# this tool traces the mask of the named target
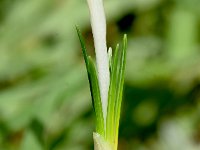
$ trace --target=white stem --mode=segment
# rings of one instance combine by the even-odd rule
[[[102,105],[104,120],[105,126],[106,124],[107,111],[108,99],[108,95],[110,80],[109,64],[107,51],[106,38],[106,20],[104,11],[103,2],[102,0],[87,0],[90,12],[91,19],[91,23],[94,41],[96,57],[97,67],[99,84],[100,88],[100,93],[101,97]]]
[[[94,145],[94,150],[112,150],[111,146],[97,133],[93,133]]]

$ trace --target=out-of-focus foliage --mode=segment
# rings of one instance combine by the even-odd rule
[[[89,50],[93,53],[93,46],[89,20],[89,14],[85,1],[79,0],[0,0],[0,7],[0,150],[83,150],[92,149],[92,133],[94,129],[94,121],[86,71],[74,25],[78,25],[84,33]],[[108,22],[108,45],[113,47],[122,37],[123,33],[127,33],[129,42],[128,46],[126,78],[125,90],[120,129],[119,150],[195,150],[200,149],[200,53],[200,0],[105,0],[105,5]]]

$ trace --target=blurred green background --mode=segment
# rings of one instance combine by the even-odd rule
[[[75,25],[79,26],[84,35],[90,54],[94,56],[93,43],[86,0],[0,0],[0,150],[93,150],[92,134],[95,126],[87,76],[78,38],[76,34]],[[128,33],[128,47],[126,77],[119,135],[119,150],[200,150],[200,6],[200,0],[105,0],[108,30],[108,46],[114,47],[121,40],[124,33]]]

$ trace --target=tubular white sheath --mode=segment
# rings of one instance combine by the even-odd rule
[[[112,150],[112,149],[108,143],[97,133],[93,133],[94,145],[94,150]]]
[[[109,64],[107,51],[106,38],[106,20],[104,11],[103,2],[102,0],[87,0],[90,12],[91,19],[91,23],[94,41],[96,57],[97,67],[99,84],[100,88],[100,93],[101,97],[102,105],[104,120],[105,126],[106,124],[107,109],[108,101],[108,95],[110,80]]]

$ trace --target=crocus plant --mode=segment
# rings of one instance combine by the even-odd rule
[[[77,27],[77,31],[81,45],[84,58],[87,70],[90,88],[95,115],[96,121],[96,132],[93,134],[95,150],[117,150],[118,140],[118,132],[120,116],[121,104],[123,92],[124,78],[125,67],[126,57],[127,41],[127,37],[128,36],[124,35],[123,42],[121,50],[118,43],[115,49],[113,57],[112,54],[112,47],[107,52],[106,37],[106,22],[103,4],[103,0],[87,0],[90,12],[92,29],[94,41],[96,57],[96,65],[92,59],[87,53],[87,52],[84,40],[79,29]],[[96,68],[97,64],[97,70]]]

